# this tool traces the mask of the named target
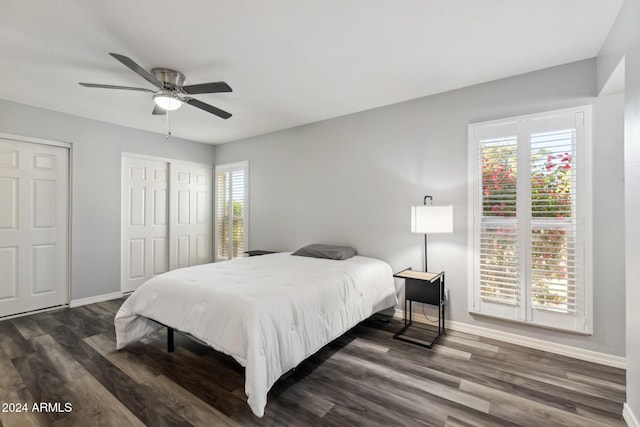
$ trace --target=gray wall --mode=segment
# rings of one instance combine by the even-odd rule
[[[7,101],[0,100],[0,132],[72,143],[73,160],[72,167],[72,239],[71,300],[101,295],[120,291],[120,186],[121,152],[130,152],[209,164],[215,164],[215,146],[172,138],[167,140],[161,135],[77,117]]]
[[[640,17],[640,0],[626,0],[610,33],[598,57],[598,68],[599,84],[603,85],[611,72],[621,58],[625,57],[625,108],[624,112],[625,142],[624,147],[625,169],[626,261],[626,323],[627,391],[627,406],[624,411],[630,412],[635,419],[635,423],[640,422],[640,264],[640,223],[638,219],[640,215],[640,37],[638,37],[638,17]]]
[[[406,267],[422,268],[422,236],[409,232],[410,205],[421,204],[424,194],[433,195],[435,202],[454,204],[454,234],[429,236],[429,265],[431,270],[445,270],[450,291],[449,318],[456,321],[518,334],[614,355],[624,355],[624,295],[622,153],[623,147],[622,96],[596,97],[596,60],[588,60],[423,98],[219,146],[216,151],[217,163],[250,160],[250,249],[293,250],[312,241],[352,245],[362,254],[386,259],[396,271]],[[587,104],[594,106],[595,156],[598,160],[595,172],[594,244],[594,335],[587,337],[494,320],[468,314],[468,255],[471,247],[468,238],[467,198],[468,194],[467,127],[469,123],[576,106]]]

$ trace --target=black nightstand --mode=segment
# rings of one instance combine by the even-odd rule
[[[445,272],[435,273],[416,271],[407,269],[393,275],[394,277],[404,279],[405,285],[404,322],[404,327],[395,334],[394,338],[431,348],[441,336],[445,333]],[[414,301],[438,306],[438,324],[437,335],[429,342],[417,338],[406,336],[405,333],[412,323],[412,302]],[[407,311],[407,302],[409,306]]]
[[[249,257],[277,253],[273,251],[259,250],[250,250],[243,253],[247,254]]]

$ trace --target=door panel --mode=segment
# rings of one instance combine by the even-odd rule
[[[12,169],[17,169],[19,164],[19,150],[15,147],[11,147],[8,145],[4,145],[4,147],[0,151],[0,167],[7,169],[11,168]],[[4,141],[8,140],[2,139]]]
[[[8,299],[13,299],[17,298],[18,280],[18,247],[5,247],[0,249],[0,301]]]
[[[144,278],[145,276],[145,239],[129,239],[129,271],[128,277],[130,280]]]
[[[127,157],[123,157],[122,188],[122,235],[121,288],[123,292],[133,291],[148,279],[156,275],[167,271],[168,262],[167,237],[168,233],[167,224],[167,163],[160,161]]]
[[[202,234],[196,236],[196,255],[195,253],[196,260],[196,264],[200,264],[204,263],[211,262],[211,254],[210,247],[211,241],[209,237],[211,235]]]
[[[178,214],[177,223],[181,225],[190,225],[190,191],[187,187],[187,189],[178,190],[177,193],[178,197],[177,198],[178,207],[177,210]]]
[[[68,260],[68,220],[69,152],[67,148],[0,138],[0,317],[65,304],[69,301]]]
[[[167,220],[166,222],[167,212],[167,189],[154,189],[154,197],[153,201],[154,209],[153,224],[157,226],[167,226]]]
[[[212,167],[176,162],[171,164],[170,179],[172,184],[170,199],[174,200],[170,207],[171,216],[170,239],[170,268],[175,269],[205,263],[212,262]]]
[[[176,264],[175,268],[182,268],[190,266],[190,236],[185,235],[175,237],[177,247],[176,249],[177,253],[177,257]]]
[[[33,228],[39,229],[48,228],[55,228],[56,224],[56,198],[57,190],[55,181],[47,180],[33,180],[33,202],[31,206],[32,208]]]
[[[37,245],[33,246],[33,278],[32,293],[35,295],[54,291],[53,283],[49,279],[56,276],[56,244],[47,244],[45,245]]]
[[[156,275],[168,271],[168,255],[167,250],[168,242],[167,238],[154,238],[152,247],[153,253],[152,255],[153,259],[153,274]]]
[[[18,178],[2,177],[0,180],[0,195],[3,202],[0,206],[0,229],[17,229],[17,211],[18,203],[17,199],[18,191]]]
[[[130,200],[128,222],[130,227],[138,226],[143,227],[145,226],[145,215],[146,193],[146,188],[142,187],[133,187],[129,187]]]

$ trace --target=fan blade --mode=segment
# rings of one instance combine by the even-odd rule
[[[132,70],[155,86],[159,88],[164,88],[163,83],[158,80],[151,74],[129,58],[125,56],[113,53],[110,53],[110,55]]]
[[[153,108],[152,115],[166,115],[166,110],[165,110],[157,105]]]
[[[217,116],[223,119],[227,119],[232,116],[232,114],[205,103],[192,98],[185,98],[182,100],[186,103],[201,109]]]
[[[145,92],[154,93],[154,91],[149,89],[143,88],[130,87],[113,85],[94,84],[92,83],[78,83],[82,86],[87,87],[97,88],[114,89],[127,90],[140,91]]]
[[[187,94],[196,94],[213,93],[232,92],[231,88],[226,82],[222,81],[220,82],[216,82],[190,85],[182,87],[182,90]]]

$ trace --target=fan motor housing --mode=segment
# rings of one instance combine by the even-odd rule
[[[165,85],[167,89],[177,89],[183,86],[185,81],[185,75],[177,71],[166,68],[155,68],[150,71],[155,77]]]

